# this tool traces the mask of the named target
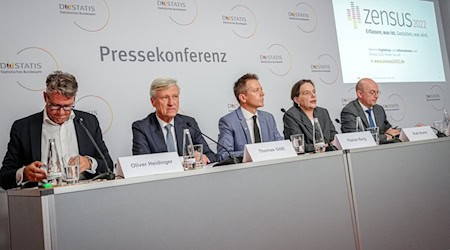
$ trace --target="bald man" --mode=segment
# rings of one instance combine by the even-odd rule
[[[341,113],[341,129],[343,133],[354,132],[356,131],[356,117],[360,116],[365,128],[374,127],[379,127],[380,139],[380,143],[385,143],[393,139],[400,134],[400,130],[392,128],[392,125],[387,120],[385,111],[383,107],[377,104],[377,101],[380,93],[379,91],[378,84],[370,78],[364,78],[359,80],[356,86],[356,91],[357,99],[350,102],[344,107]]]

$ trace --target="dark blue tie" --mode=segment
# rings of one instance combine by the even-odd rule
[[[372,109],[369,109],[364,111],[368,114],[369,120],[369,124],[371,128],[375,127],[375,125],[374,121],[372,117]]]

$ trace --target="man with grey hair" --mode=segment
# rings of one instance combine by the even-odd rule
[[[194,118],[187,116],[178,114],[179,104],[179,98],[180,90],[176,80],[169,78],[157,78],[152,83],[150,89],[150,102],[156,110],[145,118],[137,121],[132,124],[133,141],[132,150],[134,155],[155,153],[168,152],[178,152],[178,155],[182,156],[183,129],[189,129],[194,144],[203,144],[203,163],[216,162],[215,153],[211,150],[200,132],[198,125]]]
[[[39,181],[47,178],[46,173],[42,168],[46,162],[50,138],[55,139],[57,149],[61,158],[69,158],[80,155],[80,178],[89,179],[100,173],[105,173],[108,167],[112,169],[112,161],[102,137],[102,133],[97,118],[91,114],[73,109],[78,88],[78,83],[73,75],[59,71],[55,71],[46,78],[46,89],[43,93],[45,107],[43,111],[15,121],[12,126],[7,151],[0,170],[0,186],[5,189],[21,186],[28,187],[36,186]],[[90,141],[88,133],[80,125],[84,125],[93,137],[106,159],[106,163]]]

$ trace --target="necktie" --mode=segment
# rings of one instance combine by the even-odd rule
[[[257,124],[257,116],[255,115],[251,118],[253,118],[254,124],[254,135],[255,143],[257,143],[261,142],[260,132],[259,128]]]
[[[171,130],[172,124],[167,124],[165,127],[165,128],[167,132],[166,139],[167,151],[170,152],[176,152],[175,146],[174,143],[174,138]]]
[[[368,114],[369,120],[369,124],[371,128],[375,127],[375,125],[374,121],[372,117],[372,109],[369,109],[364,111]]]

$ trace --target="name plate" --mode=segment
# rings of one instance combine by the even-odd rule
[[[276,141],[260,143],[250,144],[246,144],[244,150],[243,162],[256,162],[268,160],[287,158],[292,157],[296,157],[297,155],[293,147],[291,142],[288,140],[281,141]]]
[[[433,139],[437,138],[436,134],[433,131],[430,126],[423,126],[419,127],[407,128],[402,128],[400,135],[400,139],[404,142],[411,141],[419,141],[424,140]]]
[[[184,171],[179,157],[176,152],[168,152],[164,153],[159,153],[121,157],[118,158],[118,175],[121,175],[125,178],[136,177],[157,174],[175,172],[180,172]]]
[[[360,148],[364,147],[377,146],[377,145],[373,137],[369,131],[365,131],[363,132],[346,133],[340,134],[336,134],[335,137],[334,144],[337,148],[341,150],[350,149]]]

